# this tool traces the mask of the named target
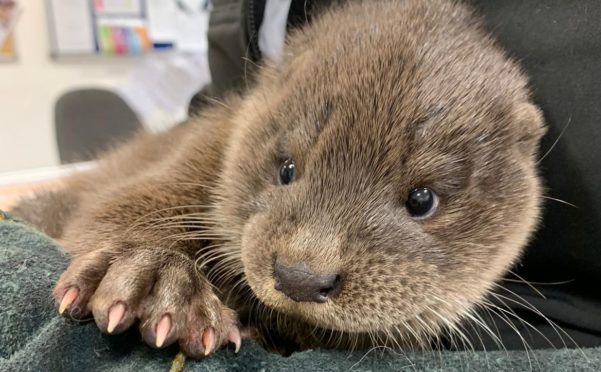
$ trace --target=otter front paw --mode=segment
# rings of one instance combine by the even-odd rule
[[[204,357],[229,342],[234,343],[238,352],[241,342],[236,313],[223,305],[214,293],[210,284],[197,269],[193,260],[181,253],[167,250],[135,248],[118,251],[114,249],[97,250],[75,257],[68,268],[61,276],[54,290],[55,299],[60,312],[75,318],[82,318],[92,313],[99,329],[108,334],[122,332],[138,321],[140,331],[145,342],[154,347],[167,346],[177,341],[184,352],[191,357]]]

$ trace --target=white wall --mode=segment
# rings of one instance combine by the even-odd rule
[[[44,0],[20,0],[20,4],[23,11],[16,28],[16,46],[18,50],[18,61],[14,63],[0,63],[0,172],[10,171],[59,164],[54,134],[53,107],[56,100],[63,92],[74,88],[90,86],[113,87],[127,79],[136,61],[131,58],[114,58],[94,57],[56,61],[50,58],[45,8]]]

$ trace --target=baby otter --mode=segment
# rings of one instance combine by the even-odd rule
[[[469,8],[447,0],[351,1],[323,12],[311,25],[290,35],[281,63],[261,67],[253,88],[213,105],[187,124],[159,135],[144,135],[100,159],[97,170],[71,178],[66,189],[51,197],[53,203],[63,199],[61,227],[53,230],[73,258],[53,291],[60,312],[79,318],[92,314],[101,332],[119,333],[137,323],[145,342],[158,348],[177,342],[188,355],[201,358],[230,341],[240,346],[241,330],[251,329],[254,337],[267,346],[283,348],[392,346],[402,348],[425,347],[465,318],[518,257],[537,223],[542,192],[536,168],[537,146],[544,129],[540,111],[533,105],[523,72],[495,44]],[[48,212],[42,227],[55,215]]]

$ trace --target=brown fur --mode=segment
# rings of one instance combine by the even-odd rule
[[[175,318],[168,342],[178,341],[191,356],[203,354],[199,339],[204,326],[213,326],[224,342],[228,329],[239,320],[258,329],[262,341],[302,347],[348,347],[381,344],[404,347],[423,346],[466,316],[517,258],[537,223],[541,192],[535,164],[538,141],[544,131],[540,112],[531,102],[525,76],[480,28],[476,17],[465,7],[443,0],[355,1],[324,13],[309,27],[291,35],[282,64],[262,67],[252,90],[213,106],[187,126],[156,136],[144,136],[104,158],[98,170],[72,179],[69,191],[77,195],[78,207],[71,213],[62,238],[74,258],[54,290],[58,302],[70,286],[76,285],[82,291],[73,309],[92,313],[101,330],[106,330],[107,309],[118,300],[127,304],[127,312],[117,331],[123,331],[138,318],[144,339],[153,344],[155,322],[166,312]],[[289,264],[303,262],[316,272],[342,272],[345,280],[341,292],[324,303],[294,302],[274,289],[273,262],[276,256]],[[440,206],[432,217],[422,220],[411,219],[404,206],[408,193],[419,186],[430,186],[440,197]],[[278,164],[287,157],[296,160],[298,181],[285,187],[277,184]]]

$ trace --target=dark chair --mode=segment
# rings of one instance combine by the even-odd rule
[[[135,113],[120,96],[110,91],[102,89],[82,89],[67,92],[58,99],[55,105],[55,123],[56,137],[61,164],[92,160],[96,154],[107,149],[114,143],[124,141],[143,128],[143,126]]]

